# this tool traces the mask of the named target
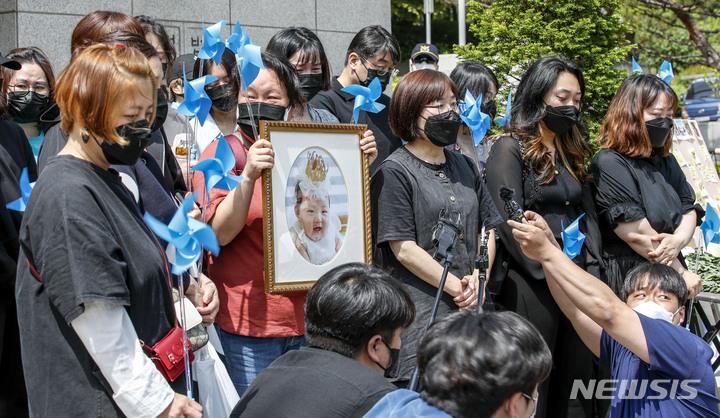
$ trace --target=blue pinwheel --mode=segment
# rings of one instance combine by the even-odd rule
[[[491,125],[491,121],[489,116],[481,111],[482,99],[482,93],[476,101],[469,89],[466,92],[464,100],[459,104],[460,116],[461,118],[472,131],[475,145],[479,144],[485,136]]]
[[[175,247],[176,254],[172,269],[173,274],[179,275],[184,272],[199,259],[203,246],[216,256],[220,250],[214,232],[210,226],[187,216],[195,200],[193,196],[184,200],[167,226],[146,212],[144,218],[151,230],[159,237]]]
[[[581,232],[579,226],[579,220],[586,214],[584,212],[566,228],[565,228],[561,219],[562,236],[564,244],[563,253],[567,255],[570,259],[574,259],[581,251],[586,235]]]
[[[706,248],[711,243],[720,244],[720,218],[712,206],[708,203],[706,207],[705,219],[704,220],[700,227],[701,231],[702,231]]]
[[[368,112],[375,113],[382,111],[386,106],[375,101],[382,95],[382,88],[378,78],[374,78],[368,87],[366,87],[356,84],[351,85],[343,88],[341,91],[356,95],[355,96],[353,111],[353,120],[356,125],[358,122],[360,109]]]
[[[226,41],[226,45],[228,49],[232,51],[233,53],[237,54],[242,42],[243,34],[240,24],[239,19],[235,25],[233,32]]]
[[[11,202],[6,204],[6,208],[19,212],[25,212],[27,202],[34,186],[36,182],[29,183],[29,176],[27,167],[24,167],[21,173],[19,184],[21,193],[21,197]]]
[[[204,59],[213,59],[217,65],[219,65],[225,48],[225,43],[220,36],[221,29],[229,22],[223,20],[206,29],[203,20],[203,44],[197,56]]]
[[[510,115],[512,107],[512,88],[509,92],[507,100],[507,104],[504,117],[497,118],[496,121],[499,125],[504,126],[511,121],[511,115]]]
[[[232,190],[240,183],[243,177],[229,174],[235,165],[235,157],[224,136],[220,135],[215,153],[214,158],[201,161],[194,166],[190,171],[199,171],[203,172],[208,200],[209,202],[209,193],[212,188],[216,188],[226,190]]]
[[[188,82],[185,73],[184,62],[183,65],[183,80],[185,88],[185,96],[183,101],[178,107],[177,112],[188,117],[193,116],[197,116],[200,125],[203,125],[212,106],[212,102],[205,90],[205,86],[219,79],[211,75],[206,75]]]
[[[660,68],[660,73],[659,71],[658,77],[662,79],[664,81],[669,85],[671,80],[674,78],[674,74],[672,66],[668,61],[663,61]]]
[[[637,62],[633,56],[632,59],[632,65],[633,73],[636,74],[643,74],[643,71],[641,67]]]
[[[245,90],[250,86],[259,73],[260,69],[264,68],[261,55],[261,47],[253,45],[246,31],[244,34],[238,20],[233,33],[227,40],[227,47],[236,54],[241,74],[242,89]]]

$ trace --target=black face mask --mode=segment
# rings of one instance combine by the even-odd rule
[[[489,102],[482,104],[481,108],[481,112],[482,112],[489,115],[490,117],[491,122],[493,122],[496,116],[497,111],[496,106],[496,104],[494,100],[489,101]]]
[[[150,129],[154,132],[161,128],[165,121],[167,117],[169,107],[167,94],[165,92],[163,88],[159,88],[157,92],[157,100],[156,113],[155,118],[152,125]]]
[[[452,110],[426,118],[424,130],[426,136],[433,144],[439,147],[444,147],[456,143],[458,132],[462,122],[462,118],[453,110]]]
[[[10,114],[17,123],[28,123],[37,122],[42,114],[47,109],[49,102],[49,96],[40,95],[32,91],[27,92],[8,92],[8,105]]]
[[[658,118],[645,122],[645,124],[651,144],[653,148],[662,148],[665,144],[672,129],[672,118]]]
[[[307,101],[311,100],[316,94],[322,90],[323,84],[323,75],[320,73],[316,74],[303,74],[299,75],[302,90],[306,96]]]
[[[554,107],[546,104],[546,113],[543,120],[548,128],[558,136],[561,136],[568,132],[572,127],[578,123],[579,110],[575,106],[569,105]]]
[[[382,366],[379,362],[375,362],[384,372],[384,374],[387,378],[388,372],[392,367],[393,365],[397,363],[399,357],[400,351],[400,349],[391,348],[383,339],[382,341],[388,349],[390,354],[390,362],[387,366],[387,367]]]
[[[116,143],[109,143],[105,142],[99,143],[106,160],[112,165],[134,165],[151,139],[151,132],[149,128],[149,124],[147,120],[143,119],[116,127],[116,133],[128,141],[128,145],[122,146]]]
[[[366,79],[359,84],[367,88],[373,80],[373,79],[378,78],[380,82],[383,92],[390,82],[391,72],[386,72],[385,74],[381,75],[378,74],[378,70],[374,69],[367,69],[367,75]]]
[[[232,85],[227,84],[223,84],[210,88],[206,88],[207,93],[212,102],[212,106],[223,112],[227,112],[233,109],[233,108],[237,103],[237,97],[233,93]]]
[[[251,137],[253,136],[253,124],[259,135],[259,120],[280,121],[284,120],[286,108],[282,106],[257,101],[251,103],[253,118],[250,118],[246,102],[238,105],[239,111],[238,123],[240,126],[241,130]]]

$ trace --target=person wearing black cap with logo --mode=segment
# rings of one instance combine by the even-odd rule
[[[414,71],[424,69],[429,69],[438,70],[439,66],[439,55],[438,50],[433,44],[421,43],[417,43],[411,54],[411,71]],[[464,93],[460,92],[461,96]]]
[[[19,248],[18,233],[23,215],[22,211],[10,210],[5,206],[22,196],[19,183],[22,171],[27,168],[30,183],[37,179],[36,165],[32,150],[24,132],[18,124],[5,120],[0,120],[0,327],[3,331],[0,335],[0,386],[11,390],[0,391],[0,416],[28,416],[27,397],[22,370],[16,307],[14,296],[16,270]],[[21,69],[21,64],[0,54],[0,65],[7,69],[17,71]],[[10,83],[7,77],[2,84]]]
[[[384,28],[378,25],[362,28],[352,40],[346,52],[345,66],[340,76],[333,78],[332,83],[332,90],[319,92],[310,102],[310,106],[315,109],[325,109],[329,111],[342,123],[354,123],[353,114],[355,95],[341,91],[344,87],[357,84],[367,87],[375,78],[379,78],[383,91],[392,81],[392,76],[397,72],[394,68],[400,59],[399,46],[394,36]],[[358,123],[367,125],[374,134],[377,145],[378,157],[370,167],[370,175],[374,173],[380,163],[396,149],[402,145],[402,141],[394,135],[389,125],[388,113],[390,98],[383,94],[378,98],[376,102],[386,107],[378,113],[371,113],[361,110]]]

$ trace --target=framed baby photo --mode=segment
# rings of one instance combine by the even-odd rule
[[[275,154],[273,170],[264,170],[262,178],[264,235],[265,275],[265,293],[297,292],[309,290],[317,279],[332,268],[348,262],[371,263],[371,226],[369,196],[369,170],[368,157],[360,150],[360,141],[366,125],[274,122],[260,121],[260,137],[271,141]]]

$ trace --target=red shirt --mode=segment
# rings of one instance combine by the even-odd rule
[[[283,337],[303,335],[305,331],[304,316],[304,305],[307,292],[276,294],[265,294],[264,269],[262,182],[259,177],[256,182],[245,226],[231,242],[221,248],[218,256],[210,255],[207,268],[209,277],[217,285],[220,302],[220,307],[215,321],[224,331],[239,335],[255,337]],[[235,156],[236,163],[230,174],[241,175],[247,161],[247,149],[235,135],[224,136]],[[230,192],[226,190],[212,189],[210,193],[210,206],[206,211],[205,219],[210,222],[218,206]],[[199,193],[198,201],[204,203],[205,198],[204,176],[202,172],[194,172],[192,180],[193,189]],[[214,140],[203,152],[201,160],[214,157],[218,141]]]

